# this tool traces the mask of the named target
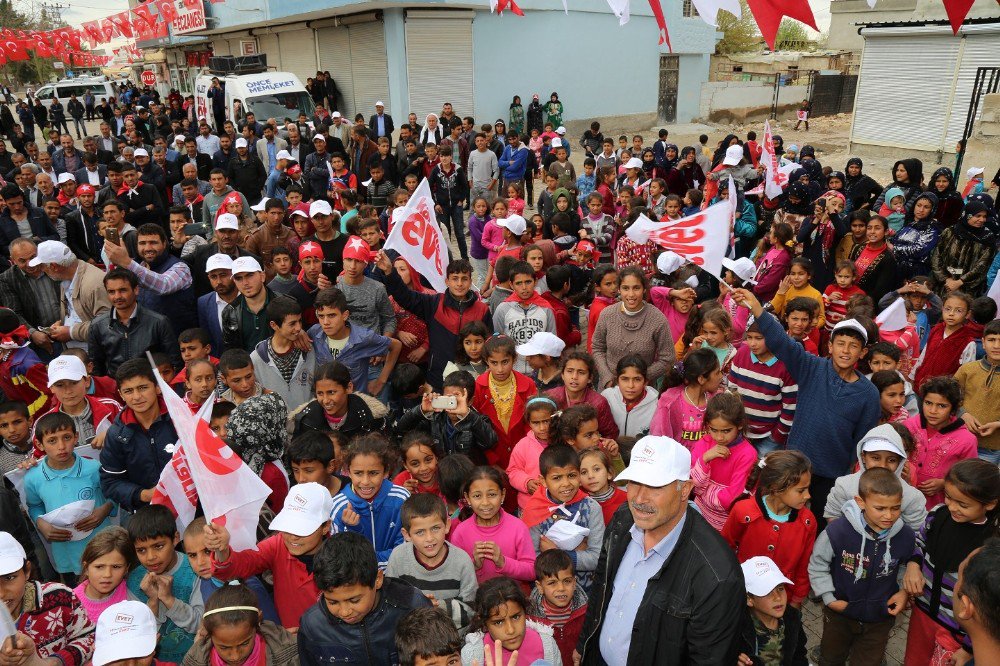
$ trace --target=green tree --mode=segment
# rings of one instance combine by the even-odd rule
[[[760,48],[761,40],[760,34],[751,12],[745,1],[741,0],[742,18],[737,17],[725,11],[720,11],[717,16],[718,24],[718,30],[723,33],[723,37],[716,45],[716,53],[721,55],[743,53],[755,51]]]
[[[802,23],[788,18],[784,18],[781,23],[777,32],[775,40],[775,51],[786,50],[802,50],[806,48],[809,42],[809,34],[807,29]]]
[[[42,82],[47,81],[55,70],[50,59],[38,58],[30,51],[28,61],[10,62],[0,68],[0,74],[12,87],[18,83]],[[47,13],[43,8],[37,18],[19,11],[13,6],[11,0],[0,0],[0,26],[14,30],[48,30],[58,26],[53,25]]]

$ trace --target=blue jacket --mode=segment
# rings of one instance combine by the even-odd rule
[[[136,420],[134,413],[129,407],[119,414],[107,432],[104,445],[100,453],[100,469],[101,488],[105,497],[117,503],[125,510],[133,512],[145,504],[139,497],[143,490],[155,487],[163,469],[170,461],[178,436],[167,413],[165,403],[160,401],[161,416],[146,431]]]
[[[197,310],[199,326],[208,332],[211,342],[213,352],[220,354],[223,349],[223,336],[219,316],[216,307],[216,293],[213,290],[197,299]]]
[[[502,176],[506,180],[519,180],[524,178],[527,165],[528,153],[528,148],[522,144],[516,149],[509,145],[506,146],[499,160],[499,166]]]
[[[316,367],[331,361],[336,360],[347,367],[351,374],[354,391],[363,393],[367,393],[369,359],[375,356],[382,356],[388,353],[390,342],[388,338],[366,328],[348,324],[349,330],[348,342],[338,357],[334,359],[321,326],[316,324],[309,329],[308,334],[312,341],[316,360]]]
[[[914,553],[916,542],[915,532],[900,517],[885,533],[878,533],[868,526],[857,502],[844,503],[844,517],[829,523],[817,539],[808,566],[810,582],[813,591],[822,598],[824,605],[836,600],[848,601],[847,608],[841,613],[846,617],[866,623],[882,621],[890,617],[887,608],[888,599],[899,590],[900,570]]]
[[[899,230],[892,240],[893,252],[897,263],[899,280],[905,280],[920,275],[929,276],[931,271],[931,255],[940,238],[941,226],[934,220],[910,221]]]
[[[378,593],[376,606],[359,622],[352,624],[345,623],[331,614],[322,600],[313,605],[302,615],[298,635],[298,652],[302,666],[319,666],[323,664],[365,664],[369,666],[394,666],[400,662],[394,639],[397,625],[402,618],[414,609],[433,605],[419,589],[399,579],[386,577]]]
[[[356,495],[352,485],[345,487],[335,496],[331,515],[332,533],[353,531],[361,534],[373,543],[379,562],[379,567],[384,568],[394,547],[403,542],[400,520],[400,509],[403,503],[410,495],[406,489],[395,485],[388,479],[383,479],[382,484],[376,495],[370,503]],[[359,523],[354,526],[346,526],[342,520],[342,514],[349,504],[360,517]]]
[[[818,357],[806,352],[801,344],[791,339],[774,316],[766,311],[757,320],[768,348],[783,363],[797,383],[799,388],[795,417],[787,442],[788,448],[801,451],[812,462],[814,475],[834,479],[848,473],[856,459],[856,444],[880,419],[879,392],[869,380],[859,373],[855,382],[845,382],[835,371],[830,359]]]
[[[280,626],[280,620],[272,598],[263,584],[255,575],[240,580],[244,585],[253,592],[257,599],[257,605],[261,610],[264,620],[272,622]],[[203,601],[207,602],[213,593],[225,586],[228,582],[213,578],[207,579],[199,579],[200,589]]]

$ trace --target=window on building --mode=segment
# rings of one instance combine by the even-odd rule
[[[743,70],[743,66],[739,65],[737,66],[733,66],[733,72],[742,72]]]
[[[682,11],[683,17],[691,18],[695,18],[699,17],[697,9],[693,4],[692,0],[683,0]]]

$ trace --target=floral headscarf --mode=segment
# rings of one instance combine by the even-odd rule
[[[265,464],[279,458],[284,454],[288,438],[287,423],[287,408],[283,400],[273,392],[249,398],[234,409],[227,424],[227,441],[256,474],[260,475]]]

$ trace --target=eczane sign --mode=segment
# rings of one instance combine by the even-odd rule
[[[178,35],[205,30],[207,27],[204,4],[201,0],[193,3],[191,7],[186,6],[184,0],[176,0],[175,5],[177,16],[170,24],[172,34]]]

